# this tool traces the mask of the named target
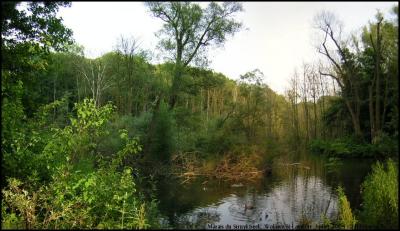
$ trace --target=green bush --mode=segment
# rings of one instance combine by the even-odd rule
[[[94,106],[93,100],[84,100],[84,102],[76,105],[77,117],[71,119],[71,125],[61,129],[53,129],[52,139],[46,144],[41,153],[36,156],[42,157],[40,164],[47,170],[51,177],[50,181],[39,184],[39,179],[35,178],[30,181],[8,178],[8,187],[2,191],[3,196],[2,227],[9,228],[42,229],[101,228],[112,228],[116,229],[129,228],[139,228],[158,227],[156,200],[146,201],[142,193],[138,191],[132,173],[132,169],[123,166],[123,160],[130,156],[135,155],[142,150],[137,139],[129,137],[127,130],[121,130],[119,136],[124,147],[112,156],[110,160],[99,159],[96,139],[107,133],[104,129],[112,114],[112,105],[108,105],[98,108]]]
[[[313,153],[318,154],[323,154],[325,150],[329,148],[329,143],[326,141],[319,139],[315,139],[311,141],[309,145],[309,148]]]
[[[152,112],[146,111],[147,112],[142,112],[139,116],[135,117],[134,118],[132,121],[133,122],[132,127],[133,125],[133,129],[131,130],[128,129],[128,131],[133,133],[140,138],[145,137],[146,133],[147,135],[149,125],[153,114]]]
[[[362,196],[363,200],[362,221],[366,224],[376,227],[387,228],[394,228],[398,227],[398,168],[395,162],[390,159],[385,164],[378,162],[373,166],[371,174],[367,176],[366,180],[362,183]]]
[[[120,130],[126,130],[128,137],[132,138],[135,137],[144,142],[147,139],[149,126],[151,120],[152,114],[151,112],[142,112],[139,116],[133,117],[135,116],[125,115],[120,116],[115,114],[110,122],[108,122],[105,129],[108,133],[103,135],[99,138],[98,146],[97,150],[100,152],[103,157],[109,158],[115,153],[123,147],[123,142],[119,136]]]
[[[339,227],[343,229],[354,229],[355,225],[356,225],[357,221],[351,210],[350,203],[349,203],[345,194],[342,187],[339,186],[337,190],[338,196],[338,208],[339,206],[338,221]]]
[[[309,146],[310,149],[313,153],[326,155],[332,157],[348,158],[357,157],[378,157],[379,153],[376,151],[374,151],[374,146],[370,144],[366,143],[359,143],[350,137],[346,137],[328,141],[322,140],[317,139],[312,141]]]
[[[64,105],[67,102],[63,99],[41,107],[39,109],[34,118],[27,120],[19,125],[18,129],[15,128],[11,136],[2,138],[2,145],[4,145],[4,149],[2,149],[3,157],[2,166],[6,177],[18,177],[22,180],[26,181],[30,181],[30,176],[38,177],[42,181],[47,181],[51,179],[51,171],[49,163],[50,160],[56,160],[45,152],[46,147],[54,137],[56,132],[58,130],[56,125],[52,123],[49,115],[52,110]],[[57,141],[52,142],[58,147],[61,146],[55,142]],[[61,140],[62,144],[65,140]],[[32,180],[31,183],[35,183]]]
[[[24,228],[24,224],[22,219],[21,217],[16,215],[14,212],[8,213],[5,211],[9,209],[6,205],[2,199],[2,220],[1,229],[22,229]]]
[[[4,200],[12,212],[10,213],[3,213],[3,218],[2,223],[3,227],[21,227],[21,220],[23,220],[24,228],[32,229],[52,229],[95,228],[120,229],[126,228],[130,229],[141,228],[157,227],[159,223],[150,223],[149,221],[156,222],[153,218],[148,218],[148,213],[154,214],[157,213],[155,201],[146,203],[143,196],[136,189],[130,168],[125,168],[122,173],[109,168],[101,168],[89,174],[78,171],[74,171],[71,166],[65,166],[60,169],[59,173],[55,175],[52,182],[48,185],[40,187],[38,191],[34,192],[30,192],[24,189],[21,182],[15,179],[11,179],[9,188],[3,191]]]
[[[398,152],[398,139],[391,137],[384,133],[380,135],[376,142],[373,146],[373,151],[380,157],[386,158],[389,157],[395,156]]]
[[[121,129],[127,130],[128,134],[134,134],[136,135],[134,127],[134,123],[135,117],[128,115],[118,116],[120,115],[114,115],[113,119],[108,123],[106,125],[107,134],[102,135],[99,139],[98,146],[98,150],[104,158],[105,157],[110,158],[111,156],[123,147],[123,143],[119,135]]]

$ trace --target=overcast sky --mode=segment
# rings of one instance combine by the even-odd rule
[[[344,23],[344,33],[358,30],[369,21],[374,20],[377,8],[386,14],[396,2],[390,2],[243,2],[244,12],[237,14],[237,19],[242,21],[247,30],[243,30],[236,34],[233,38],[229,38],[224,47],[209,53],[209,58],[212,62],[209,67],[215,71],[220,72],[233,79],[238,79],[240,75],[257,68],[264,73],[267,84],[276,91],[282,94],[295,68],[300,68],[303,62],[309,62],[319,57],[313,45],[315,38],[315,30],[312,26],[312,20],[315,14],[321,10],[329,10],[335,13]],[[76,42],[85,47],[85,54],[89,57],[96,57],[113,49],[119,36],[133,36],[139,40],[143,49],[148,49],[157,54],[156,47],[158,40],[155,34],[162,26],[162,21],[152,17],[142,2],[72,2],[72,7],[64,8],[59,11],[59,15],[63,18],[66,26],[73,30]]]

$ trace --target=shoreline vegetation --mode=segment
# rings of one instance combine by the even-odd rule
[[[242,74],[237,81],[206,67],[207,50],[219,47],[245,27],[245,22],[238,21],[237,14],[244,10],[241,2],[210,3],[203,9],[198,3],[184,2],[144,2],[151,15],[164,23],[157,36],[160,42],[157,49],[166,60],[158,64],[150,63],[152,51],[143,50],[137,40],[123,36],[118,39],[114,50],[94,59],[85,57],[84,48],[73,40],[73,31],[64,26],[57,13],[61,7],[71,7],[71,2],[2,2],[2,115],[1,143],[2,229],[141,229],[176,228],[160,208],[157,182],[173,177],[178,178],[183,186],[200,177],[204,178],[203,184],[216,179],[236,188],[265,179],[274,174],[286,174],[290,168],[306,172],[314,170],[308,163],[289,159],[286,155],[306,149],[329,158],[323,167],[332,172],[338,170],[343,158],[373,159],[372,171],[360,185],[362,201],[361,209],[356,211],[347,198],[346,191],[339,183],[335,193],[338,205],[337,217],[331,220],[326,217],[321,221],[326,227],[349,229],[364,226],[398,229],[398,79],[398,4],[389,10],[393,18],[385,18],[380,11],[357,33],[342,37],[340,19],[329,11],[317,12],[312,21],[317,33],[319,62],[305,64],[294,72],[285,94],[275,93],[265,82],[265,75],[258,68]],[[298,218],[301,225],[307,226],[316,222],[305,216]],[[246,212],[254,208],[245,204]]]

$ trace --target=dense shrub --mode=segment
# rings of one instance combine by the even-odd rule
[[[398,149],[398,145],[396,141],[386,136],[385,135],[379,143],[373,144],[366,143],[362,142],[363,143],[358,142],[350,137],[346,137],[333,140],[323,140],[317,139],[312,141],[309,146],[310,150],[314,153],[318,154],[322,154],[333,157],[349,158],[356,157],[361,157],[370,158],[374,157],[379,158],[383,158],[392,156],[396,154]]]
[[[134,134],[140,138],[145,137],[148,131],[148,127],[150,122],[153,115],[153,113],[149,111],[145,111],[147,112],[142,112],[139,116],[135,117],[134,118],[132,121],[132,128],[134,129],[130,130],[128,129],[129,132]],[[122,121],[127,121],[131,119],[129,117]],[[120,129],[124,128],[125,127],[120,127]],[[128,128],[130,127],[129,125]]]
[[[51,181],[43,183],[40,177],[27,181],[9,177],[7,188],[3,192],[2,228],[47,229],[94,228],[137,228],[158,227],[156,203],[154,200],[146,201],[143,194],[137,190],[132,169],[123,165],[123,160],[128,156],[136,155],[142,149],[136,138],[129,138],[127,130],[122,130],[118,133],[123,147],[109,159],[98,158],[97,139],[107,133],[104,129],[111,116],[113,108],[110,104],[96,109],[93,100],[86,100],[75,106],[77,117],[71,119],[71,124],[62,129],[53,129],[52,139],[48,141],[39,156],[44,158],[39,162],[47,170],[51,177]],[[151,214],[151,218],[146,214]]]
[[[127,133],[131,135],[135,134],[136,135],[134,127],[134,123],[135,117],[128,115],[124,115],[120,116],[115,114],[112,120],[107,123],[106,126],[107,133],[100,137],[98,144],[98,151],[104,156],[109,157],[111,156],[123,147],[123,143],[119,136],[119,132],[123,129],[127,131]]]
[[[372,169],[372,173],[368,175],[362,186],[363,209],[362,214],[362,220],[365,224],[383,228],[394,228],[398,227],[398,176],[398,168],[395,162],[390,159],[384,164],[377,162]]]
[[[33,178],[38,178],[42,181],[46,181],[51,179],[51,170],[48,162],[57,160],[46,152],[46,147],[49,143],[53,143],[58,147],[57,141],[49,141],[54,138],[56,133],[60,131],[57,124],[50,118],[53,110],[65,106],[66,100],[62,99],[53,102],[53,103],[40,107],[34,117],[22,122],[21,120],[17,128],[7,137],[2,136],[2,155],[3,153],[2,169],[6,177],[19,177],[21,180],[34,182]]]
[[[338,223],[340,228],[347,229],[354,229],[355,225],[356,225],[357,221],[351,210],[350,204],[344,192],[342,187],[339,186],[337,190],[338,196],[338,205],[339,209],[338,216]]]
[[[391,137],[384,133],[382,133],[376,141],[373,146],[373,151],[380,156],[387,158],[387,157],[391,157],[395,156],[398,152],[398,147],[399,143],[397,138],[395,137]]]
[[[125,168],[123,172],[119,172],[114,169],[105,168],[101,168],[89,174],[78,171],[73,171],[72,166],[64,166],[54,177],[52,182],[48,185],[40,187],[35,193],[24,189],[22,183],[16,179],[11,178],[9,182],[9,188],[3,191],[4,200],[11,213],[3,213],[3,228],[65,229],[78,228],[116,228],[120,229],[127,228],[147,228],[151,225],[157,227],[157,221],[148,218],[147,213],[154,215],[156,208],[156,202],[154,201],[147,203],[143,200],[143,196],[136,190],[135,184],[131,174],[131,169]]]

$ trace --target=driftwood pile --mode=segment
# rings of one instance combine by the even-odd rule
[[[191,152],[189,153],[181,153],[174,156],[173,161],[175,168],[174,174],[182,179],[182,183],[186,183],[195,178],[199,176],[207,177],[232,182],[255,181],[261,178],[264,174],[266,169],[259,169],[256,167],[259,163],[260,159],[254,155],[250,156],[240,155],[242,156],[236,156],[231,154],[227,154],[223,156],[221,160],[217,163],[216,167],[212,169],[205,168],[205,164],[197,158],[197,153]]]
[[[257,168],[255,166],[254,160],[248,157],[241,157],[237,160],[230,155],[228,155],[219,163],[214,171],[214,176],[219,179],[230,181],[253,181],[258,179],[262,177],[265,170],[260,170]]]

